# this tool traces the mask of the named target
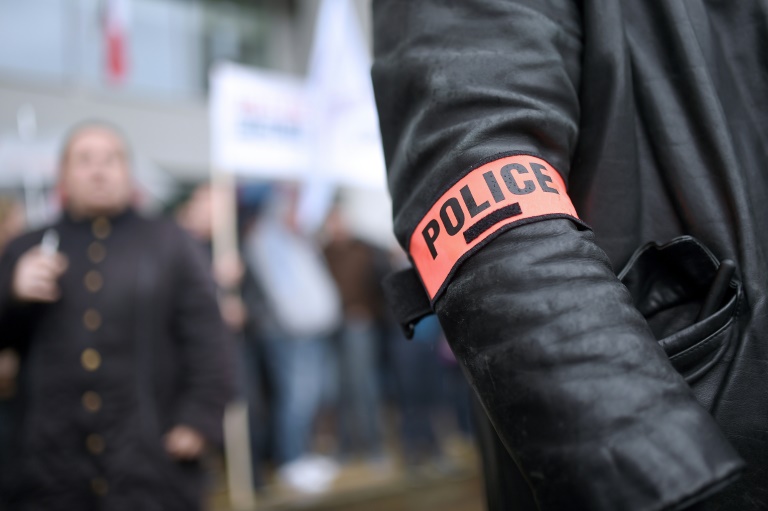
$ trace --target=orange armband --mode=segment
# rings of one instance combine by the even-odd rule
[[[410,239],[408,252],[432,302],[436,299],[452,274],[463,260],[495,235],[517,225],[540,219],[558,217],[572,218],[580,222],[566,190],[565,184],[559,173],[545,161],[537,157],[525,155],[515,155],[501,158],[474,169],[447,190],[420,221]]]

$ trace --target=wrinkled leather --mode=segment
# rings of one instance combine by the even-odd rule
[[[590,231],[578,231],[569,221],[558,220],[523,226],[500,237],[465,263],[435,308],[456,355],[463,361],[471,382],[512,457],[522,469],[542,510],[596,510],[671,509],[733,475],[741,463],[705,409],[695,401],[688,386],[671,366],[625,287],[618,282],[604,254],[594,243]]]
[[[768,367],[768,233],[768,172],[764,172],[768,139],[768,3],[764,0],[717,1],[705,0],[618,2],[611,0],[374,0],[374,77],[397,236],[404,248],[413,229],[446,189],[480,162],[512,150],[544,158],[564,176],[579,217],[592,227],[591,233],[566,220],[547,220],[506,231],[464,262],[434,306],[452,346],[491,421],[542,510],[677,510],[706,498],[709,510],[768,510],[768,392],[764,383]],[[649,241],[661,246],[680,236],[691,236],[714,257],[708,266],[694,248],[666,258],[647,255],[625,274],[657,287],[624,286],[616,275]],[[737,273],[717,313],[698,322],[694,316],[719,261],[735,260]],[[740,456],[748,463],[743,477],[720,492],[741,466]]]
[[[724,290],[718,307],[704,318],[699,318],[707,296],[711,293],[720,263],[714,255],[697,240],[689,236],[682,236],[662,245],[653,242],[639,249],[618,276],[630,293],[634,305],[643,316],[674,367],[692,387],[699,402],[709,409],[713,406],[729,365],[719,362],[732,359],[736,348],[736,317],[742,298],[741,283],[732,277]]]

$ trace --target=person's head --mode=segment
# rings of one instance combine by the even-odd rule
[[[101,121],[88,121],[74,126],[65,139],[60,158],[60,172],[59,185],[64,209],[74,216],[88,218],[100,215],[109,215],[118,213],[129,207],[134,195],[134,184],[131,172],[131,164],[128,146],[124,139],[117,129],[109,124]]]

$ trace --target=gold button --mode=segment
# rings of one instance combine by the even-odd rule
[[[88,451],[92,454],[97,455],[102,454],[105,448],[105,443],[104,439],[101,435],[95,434],[89,434],[86,438],[86,447]]]
[[[102,288],[103,284],[103,280],[102,276],[100,272],[96,270],[91,270],[86,273],[84,280],[84,283],[87,290],[93,293],[98,292]]]
[[[92,413],[98,412],[101,408],[102,402],[101,398],[99,394],[93,391],[88,391],[83,394],[82,399],[82,404],[84,408],[88,411]]]
[[[100,367],[101,363],[101,357],[98,351],[91,348],[87,348],[82,352],[81,357],[81,363],[84,369],[88,371],[96,371]]]
[[[111,225],[109,220],[105,217],[99,217],[94,220],[92,224],[92,232],[95,237],[102,240],[107,238],[111,232]]]
[[[97,264],[104,260],[106,253],[106,249],[104,245],[97,241],[93,241],[89,246],[87,251],[89,260],[93,263]]]
[[[108,485],[105,479],[100,477],[91,479],[91,489],[93,493],[99,496],[103,496],[107,494],[108,490]]]
[[[89,308],[86,311],[83,318],[83,322],[86,329],[90,331],[96,331],[100,327],[102,323],[102,319],[100,313],[94,309]]]

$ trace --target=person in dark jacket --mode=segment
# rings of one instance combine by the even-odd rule
[[[768,396],[764,379],[768,361],[768,182],[765,164],[768,154],[768,2],[651,1],[375,0],[373,76],[393,200],[396,235],[414,263],[414,270],[393,280],[392,290],[419,290],[424,298],[420,303],[411,291],[400,304],[401,318],[408,328],[421,315],[433,309],[498,436],[489,475],[489,504],[494,509],[621,511],[702,509],[742,511],[768,509]]]
[[[0,343],[16,348],[21,360],[19,391],[23,409],[16,447],[17,469],[5,491],[12,510],[200,510],[203,485],[201,459],[206,446],[220,443],[223,410],[231,391],[226,335],[215,299],[213,283],[201,249],[171,221],[141,218],[130,206],[134,194],[127,146],[115,129],[103,123],[86,123],[75,128],[66,140],[61,159],[60,184],[65,213],[52,227],[23,235],[9,244],[0,263]]]

